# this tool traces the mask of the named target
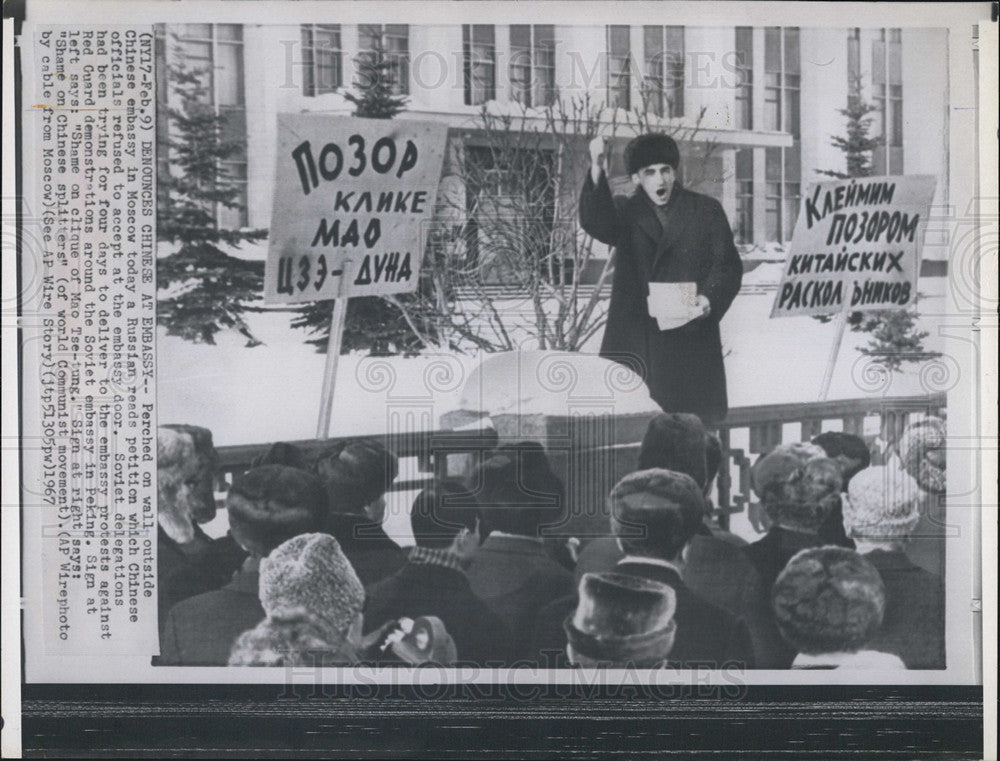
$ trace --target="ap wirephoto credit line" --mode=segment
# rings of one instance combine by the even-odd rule
[[[17,344],[18,414],[19,511],[4,510],[4,547],[20,553],[20,579],[4,578],[4,649],[16,670],[32,717],[75,708],[35,685],[188,685],[266,685],[298,721],[310,695],[346,718],[363,709],[362,691],[454,690],[473,715],[487,688],[510,704],[572,700],[561,721],[586,721],[587,694],[603,689],[592,716],[614,717],[620,688],[630,684],[651,721],[706,686],[718,701],[765,711],[764,685],[809,688],[810,701],[883,698],[854,690],[899,690],[904,701],[961,685],[955,721],[982,721],[986,608],[995,612],[995,586],[982,567],[996,561],[995,416],[995,301],[996,223],[995,170],[981,146],[997,123],[982,94],[997,72],[987,5],[943,3],[899,15],[890,5],[765,4],[605,3],[221,3],[31,3],[16,25],[18,189],[4,199],[5,340]],[[4,753],[62,748],[71,723],[24,735],[5,730]],[[910,749],[983,757],[951,736],[930,747],[922,734],[933,713],[915,710]],[[169,691],[93,710],[95,719],[151,702],[176,700]],[[415,736],[397,747],[372,728],[372,747],[431,755]],[[291,752],[347,750],[325,731]],[[552,726],[538,752],[555,753],[554,737],[591,734]],[[654,752],[659,744],[644,724],[632,750]],[[130,752],[152,752],[154,740],[124,733]],[[758,752],[799,747],[782,734]],[[694,753],[689,732],[663,746]]]

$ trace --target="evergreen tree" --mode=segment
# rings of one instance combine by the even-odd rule
[[[410,328],[399,308],[385,298],[372,296],[368,297],[354,297],[349,299],[341,350],[342,354],[354,350],[367,350],[373,356],[396,354],[414,355],[422,348],[422,342]],[[394,62],[384,48],[381,34],[377,29],[368,33],[372,43],[372,49],[361,53],[355,60],[357,71],[354,87],[357,93],[346,91],[343,96],[355,106],[353,116],[377,119],[391,119],[405,109],[408,98],[394,93]],[[302,305],[292,323],[293,327],[306,328],[314,337],[307,340],[321,352],[326,352],[334,301],[320,301]],[[408,299],[407,293],[396,297],[403,302]]]
[[[171,172],[158,176],[159,190],[157,225],[159,242],[179,244],[176,252],[157,260],[158,320],[168,333],[193,342],[215,344],[215,335],[222,329],[235,329],[248,338],[248,346],[260,345],[242,318],[248,303],[260,298],[263,290],[263,261],[249,261],[229,255],[219,245],[237,249],[240,243],[258,241],[266,237],[267,230],[224,229],[217,224],[215,211],[220,207],[240,209],[239,189],[220,166],[242,149],[239,143],[223,138],[224,118],[215,112],[202,73],[177,65],[170,67],[169,76],[179,107],[166,109],[169,132],[166,147]]]
[[[847,322],[853,332],[870,334],[868,346],[857,347],[863,354],[877,358],[890,370],[898,370],[904,362],[916,362],[937,357],[941,353],[926,351],[922,342],[930,333],[916,329],[917,311],[912,309],[859,311],[848,313]],[[841,179],[867,177],[874,173],[872,158],[873,151],[884,143],[883,137],[871,135],[872,115],[878,108],[862,99],[860,78],[852,83],[847,108],[837,110],[846,118],[846,132],[844,136],[833,136],[830,143],[845,155],[846,172],[830,170],[816,170],[821,174]],[[830,316],[822,316],[821,321],[830,321]]]

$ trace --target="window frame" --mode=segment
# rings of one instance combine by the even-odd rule
[[[497,68],[496,43],[496,25],[463,24],[463,77],[464,103],[468,106],[477,106],[496,100]],[[477,40],[477,33],[482,33],[489,29],[489,40]],[[487,55],[483,58],[475,57],[478,48],[485,49]],[[476,79],[479,70],[488,70],[488,76]],[[481,90],[476,87],[482,82]]]

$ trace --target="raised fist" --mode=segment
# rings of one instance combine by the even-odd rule
[[[589,149],[592,165],[603,168],[608,144],[608,138],[604,136],[597,136],[589,144]]]

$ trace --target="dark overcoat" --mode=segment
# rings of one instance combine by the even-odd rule
[[[644,377],[652,398],[666,411],[695,413],[708,425],[724,420],[728,406],[719,324],[739,290],[744,272],[728,221],[718,200],[687,190],[676,181],[666,208],[666,221],[662,227],[651,200],[640,187],[631,197],[613,196],[603,171],[596,186],[588,172],[580,199],[580,219],[583,229],[597,240],[615,247],[613,284],[608,317],[600,355],[634,368]],[[712,308],[708,316],[672,330],[661,331],[647,309],[648,282],[696,282],[698,293],[707,297]]]

